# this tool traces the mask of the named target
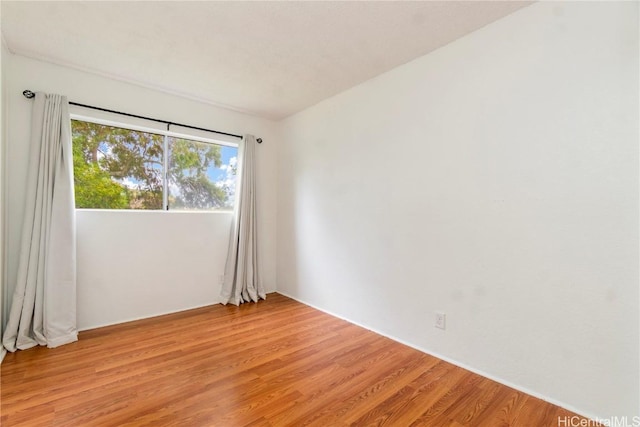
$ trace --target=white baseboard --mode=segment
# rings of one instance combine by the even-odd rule
[[[288,294],[278,289],[277,293],[297,301],[303,304],[345,321],[363,328],[424,353],[435,357],[481,376],[511,388],[577,414],[592,420],[602,420],[606,418],[598,417],[581,410],[563,402],[557,400],[543,395],[537,392],[482,371],[459,361],[440,354],[431,350],[423,348],[365,325],[347,318]]]
[[[103,322],[95,324],[83,325],[77,329],[81,332],[100,328],[110,326],[141,320],[168,315],[196,309],[215,305],[220,304],[220,300],[207,303],[203,304],[194,306],[190,306],[182,308],[176,310],[164,311],[129,318],[119,319],[115,321],[109,322]]]
[[[217,300],[210,302],[204,304],[182,308],[176,310],[160,312],[142,316],[123,319],[108,323],[100,323],[93,325],[84,325],[78,329],[79,332],[91,330],[100,328],[110,326],[141,320],[172,314],[178,313],[182,312],[215,305],[222,303]],[[266,291],[267,295],[271,293],[277,293],[277,291],[273,290]]]

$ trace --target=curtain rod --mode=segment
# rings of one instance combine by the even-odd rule
[[[243,137],[240,135],[223,132],[189,125],[143,116],[107,109],[69,101],[69,104],[77,106],[126,116],[131,117],[163,123],[167,125],[167,130],[169,130],[169,126],[173,125],[186,128],[214,133],[242,139]],[[23,94],[26,98],[31,99],[35,97],[35,93],[29,89],[23,91]],[[258,143],[262,143],[262,139],[257,137],[256,142]]]

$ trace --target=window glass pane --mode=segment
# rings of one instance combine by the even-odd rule
[[[170,209],[195,210],[232,209],[234,200],[237,164],[237,148],[171,137],[168,140],[169,157],[167,174],[168,184],[168,201]]]
[[[73,150],[76,208],[128,209],[162,209],[163,191],[163,135],[156,134],[103,125],[76,120],[72,120]]]

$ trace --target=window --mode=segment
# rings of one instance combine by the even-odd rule
[[[237,166],[237,147],[199,140],[179,137],[172,133],[159,131],[144,131],[74,119],[72,123],[73,153],[76,207],[97,209],[196,210],[227,210],[233,208]]]

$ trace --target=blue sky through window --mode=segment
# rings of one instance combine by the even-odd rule
[[[221,146],[221,162],[223,166],[222,168],[218,168],[213,165],[210,165],[207,171],[207,174],[210,179],[215,182],[226,178],[226,168],[224,168],[224,165],[229,165],[232,158],[235,158],[237,162],[237,153],[238,149],[235,147]]]

